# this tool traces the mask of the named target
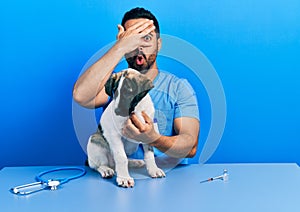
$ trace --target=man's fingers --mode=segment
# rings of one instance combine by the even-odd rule
[[[150,20],[146,19],[148,20],[143,20],[136,23],[129,27],[128,28],[126,31],[131,31],[136,33],[140,33],[146,29],[150,26],[152,26],[153,25],[154,27],[153,22],[154,21]]]
[[[131,26],[125,29],[124,27],[119,24],[119,25],[116,26],[118,27],[117,40],[122,40],[124,44],[126,49],[128,49],[129,50],[125,52],[129,52],[139,47],[150,47],[151,43],[145,41],[144,36],[145,36],[154,30],[155,30],[155,26],[153,25],[153,21],[151,20],[145,19],[147,20],[142,20],[137,22]]]
[[[133,31],[135,31],[135,33],[143,34],[145,35],[149,33],[155,29],[155,25],[154,27],[153,22],[146,22],[146,23],[142,25]]]
[[[146,129],[146,127],[144,125],[135,114],[132,114],[130,118],[133,124],[138,128],[140,132],[144,132]]]
[[[148,19],[144,19],[146,20],[142,20],[135,23],[129,27],[128,26],[127,31],[131,31],[135,30],[149,21]]]
[[[117,39],[120,39],[121,34],[124,32],[124,27],[121,25],[119,24],[117,25],[118,29]]]
[[[146,34],[147,35],[151,32],[155,30],[155,26],[153,25],[151,26],[150,26],[141,32],[140,34],[143,38]]]
[[[122,132],[123,134],[124,135],[128,137],[129,137],[133,134],[139,133],[139,129],[136,128],[136,127],[131,120],[132,119],[128,119],[125,124]]]
[[[137,141],[141,141],[143,143],[147,144],[152,142],[156,140],[160,137],[160,134],[156,132],[153,126],[151,118],[144,112],[142,112],[142,117],[137,116],[136,114],[132,114],[131,116],[126,122],[123,129],[123,134],[125,137],[133,139]],[[142,120],[145,119],[145,122]]]
[[[146,123],[151,124],[149,123],[153,123],[152,122],[151,118],[146,114],[148,113],[146,113],[143,111],[142,110],[142,115]]]

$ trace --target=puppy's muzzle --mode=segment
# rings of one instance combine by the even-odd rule
[[[128,110],[120,108],[116,108],[115,111],[115,113],[116,115],[126,117],[124,116],[129,116],[129,110],[127,109]]]

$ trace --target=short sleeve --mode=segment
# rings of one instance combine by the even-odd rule
[[[199,121],[199,112],[196,94],[192,87],[188,82],[186,79],[180,79],[178,82],[176,89],[176,96],[175,111],[174,118],[185,117],[190,117],[195,118]]]

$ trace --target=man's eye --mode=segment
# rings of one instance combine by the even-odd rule
[[[146,35],[144,38],[145,41],[148,42],[152,40],[150,39],[152,39],[150,35]]]

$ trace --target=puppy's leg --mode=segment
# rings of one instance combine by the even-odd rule
[[[124,147],[126,155],[131,155],[138,150],[139,144],[134,141],[130,141],[130,139],[123,137],[122,136],[122,140]],[[145,166],[145,164],[144,160],[136,159],[128,159],[128,167],[131,168],[140,168],[144,166]]]
[[[112,152],[115,163],[115,170],[117,174],[116,183],[117,181],[118,186],[127,187],[133,187],[134,185],[134,179],[130,177],[128,169],[128,161],[124,148],[123,142],[121,141],[121,137],[120,137],[116,135],[115,136],[111,136],[108,138],[110,138],[109,142],[111,151]]]
[[[111,157],[108,144],[104,137],[100,134],[96,133],[91,136],[90,136],[87,147],[88,159],[89,164],[90,168],[94,169],[100,173],[103,178],[109,178],[113,176],[114,175],[114,171],[111,167],[114,165],[110,159]]]
[[[166,176],[163,170],[157,167],[154,156],[153,147],[149,146],[150,145],[143,144],[144,154],[144,158],[147,170],[149,175],[153,178],[159,178],[164,177]]]

